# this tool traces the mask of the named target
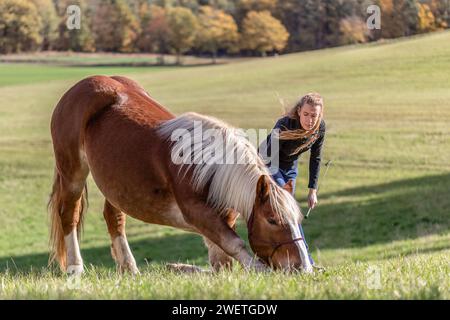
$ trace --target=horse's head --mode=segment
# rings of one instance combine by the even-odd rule
[[[251,215],[248,221],[248,229],[249,241],[252,249],[257,255],[261,259],[276,269],[283,269],[288,270],[302,269],[307,272],[312,272],[312,267],[310,263],[305,245],[300,232],[299,226],[302,216],[296,201],[287,190],[292,186],[289,183],[285,188],[286,190],[282,189],[266,175],[262,175],[259,179],[257,184],[255,201]]]

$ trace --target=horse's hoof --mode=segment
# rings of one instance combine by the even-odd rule
[[[308,274],[312,274],[314,273],[314,269],[313,266],[309,266],[311,267],[302,267],[301,271],[304,273]]]
[[[270,268],[265,264],[257,260],[256,260],[251,267],[251,269],[257,272],[266,272],[270,270]]]
[[[80,276],[84,271],[83,265],[82,264],[80,265],[68,265],[66,273],[70,276]]]
[[[123,274],[128,273],[134,276],[139,275],[140,275],[140,272],[136,265],[133,263],[129,263],[131,264],[118,265],[118,270],[120,274]]]
[[[136,267],[129,269],[129,271],[133,276],[137,276],[141,274],[138,268]]]

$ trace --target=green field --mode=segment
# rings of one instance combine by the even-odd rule
[[[220,65],[187,68],[71,67],[0,63],[0,298],[151,298],[300,299],[343,298],[450,299],[450,31],[428,35],[388,42],[315,51]],[[216,116],[243,128],[270,128],[281,113],[277,95],[292,103],[301,93],[319,91],[325,98],[325,115],[328,129],[323,161],[333,160],[333,164],[319,190],[319,204],[303,226],[316,262],[327,267],[326,273],[313,275],[273,273],[263,274],[247,273],[240,269],[215,275],[179,275],[164,269],[164,262],[181,262],[207,266],[207,252],[199,236],[164,227],[150,225],[128,219],[128,238],[142,275],[135,278],[117,275],[110,255],[109,240],[102,214],[103,200],[93,181],[89,181],[90,205],[81,246],[88,273],[76,284],[57,271],[46,267],[48,257],[46,204],[50,190],[54,165],[49,127],[51,113],[61,95],[79,79],[92,74],[127,75],[138,81],[158,100],[176,113],[195,111]],[[302,156],[296,195],[304,210],[307,191],[307,156]],[[245,227],[241,225],[238,232],[245,238]],[[378,285],[372,285],[376,275],[380,276]]]

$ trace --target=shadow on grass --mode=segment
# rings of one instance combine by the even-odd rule
[[[424,246],[420,248],[408,247],[402,248],[398,247],[390,249],[387,253],[386,250],[382,250],[378,251],[376,256],[376,260],[389,260],[400,256],[404,257],[419,254],[430,254],[450,249],[450,243],[436,243],[438,244],[433,243],[431,247]],[[368,255],[359,257],[357,261],[369,261],[374,259],[374,254]]]
[[[139,267],[143,267],[148,263],[181,262],[201,265],[208,264],[207,254],[207,250],[201,237],[195,234],[187,234],[165,236],[161,238],[153,238],[135,241],[130,241],[130,246]],[[11,272],[28,272],[31,270],[39,270],[47,266],[48,260],[48,253],[32,254],[8,257],[0,257],[0,273],[8,270]],[[109,246],[102,246],[90,248],[83,248],[83,242],[81,242],[81,252],[85,265],[93,265],[99,267],[115,268],[115,264],[111,256]]]
[[[334,193],[319,195],[320,201],[330,201],[336,203],[318,206],[304,223],[304,230],[311,247],[320,249],[358,247],[376,244],[385,244],[393,241],[413,239],[427,235],[448,233],[450,229],[450,174],[443,174],[402,180],[371,186],[348,189]]]
[[[450,198],[448,194],[450,187],[450,173],[413,179],[407,179],[379,185],[349,189],[320,196],[320,200],[328,200],[336,203],[319,206],[315,209],[309,219],[305,220],[304,227],[307,239],[312,251],[319,249],[361,248],[369,245],[390,243],[397,240],[413,239],[427,235],[448,233],[450,225]],[[201,265],[207,264],[207,250],[201,237],[195,234],[186,233],[156,238],[130,241],[130,245],[139,267],[142,268],[146,263],[185,262]],[[6,270],[26,272],[42,268],[47,265],[48,256],[47,252],[9,257],[0,257],[0,273]],[[422,249],[407,245],[391,247],[387,253],[383,247],[366,254],[387,258],[392,256],[431,252],[448,249],[450,245],[445,243],[423,245]],[[83,241],[81,247],[85,264],[114,268],[114,263],[110,255],[110,246],[83,248]],[[246,227],[240,222],[237,231],[243,239],[247,240]],[[339,197],[338,201],[332,200]]]

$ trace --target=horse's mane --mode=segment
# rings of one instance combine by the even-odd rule
[[[216,209],[220,214],[224,214],[227,208],[232,208],[241,213],[247,222],[250,217],[256,197],[256,186],[261,175],[271,175],[259,155],[257,150],[244,136],[242,130],[235,128],[216,118],[189,112],[162,123],[158,128],[158,132],[166,141],[171,139],[172,132],[177,129],[187,129],[191,134],[192,141],[188,139],[182,139],[172,142],[172,152],[178,154],[190,147],[191,153],[187,155],[183,154],[183,158],[193,160],[179,165],[179,175],[184,171],[184,176],[188,170],[193,169],[191,181],[195,191],[201,191],[209,183],[207,203]],[[271,179],[269,197],[272,208],[279,214],[282,221],[287,222],[299,221],[300,210],[294,198]],[[217,129],[222,136],[225,143],[224,157],[232,155],[235,161],[231,164],[209,163],[195,160],[202,160],[203,151],[208,145],[202,133],[208,129]],[[194,130],[194,121],[201,121],[203,130]]]

